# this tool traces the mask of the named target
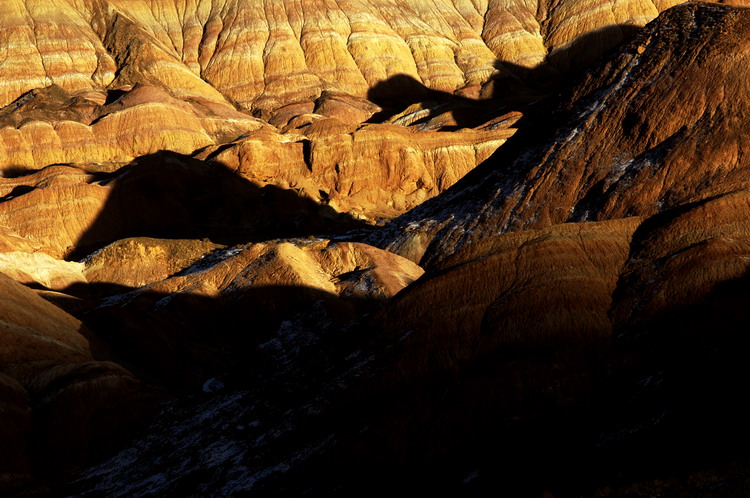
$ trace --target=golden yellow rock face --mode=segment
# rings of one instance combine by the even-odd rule
[[[748,157],[750,10],[691,4],[675,8],[633,38],[633,32],[679,0],[6,0],[0,4],[0,495],[19,489],[37,471],[63,472],[104,455],[152,406],[154,397],[143,381],[191,399],[173,404],[160,423],[196,416],[194,399],[246,404],[229,423],[210,411],[212,430],[244,452],[239,459],[193,470],[180,451],[164,458],[158,437],[142,440],[149,458],[181,460],[165,495],[199,489],[220,496],[246,491],[217,492],[208,481],[260,470],[272,481],[259,482],[258,492],[293,496],[296,485],[314,493],[347,483],[327,476],[345,466],[357,490],[372,471],[434,468],[463,470],[475,462],[443,465],[470,454],[491,486],[488,468],[514,473],[504,462],[529,460],[535,477],[555,470],[534,486],[569,478],[558,457],[585,443],[622,456],[596,425],[580,434],[563,430],[616,411],[616,433],[642,440],[659,433],[659,422],[639,433],[643,418],[637,402],[621,414],[617,396],[629,390],[617,383],[664,354],[645,359],[611,348],[613,338],[660,332],[666,346],[709,351],[686,359],[685,367],[720,366],[729,351],[742,365],[746,332],[750,246],[750,179]],[[547,91],[620,41],[634,39],[559,94]],[[236,383],[225,394],[210,391],[218,375]],[[512,449],[488,466],[481,460],[499,447]],[[694,339],[669,342],[670,326]],[[535,442],[560,431],[562,445]],[[373,226],[414,208],[386,227]],[[683,434],[667,428],[666,444]],[[581,459],[589,464],[602,452],[598,449]],[[72,486],[96,487],[95,477]],[[198,444],[192,436],[169,444]]]
[[[298,133],[279,134],[267,131],[258,131],[227,146],[207,148],[196,157],[211,158],[237,171],[245,178],[259,185],[272,184],[292,189],[317,202],[323,202],[340,212],[353,212],[369,218],[387,218],[403,212],[446,189],[487,158],[516,131],[509,124],[490,130],[468,129],[452,134],[436,131],[419,132],[397,125],[377,124],[367,125],[354,129],[335,119],[319,119]]]
[[[465,102],[493,91],[480,89],[495,76],[508,76],[515,66],[530,68],[546,62],[553,72],[579,68],[675,2],[639,0],[611,3],[596,0],[551,2],[482,1],[476,2],[441,0],[436,2],[375,0],[347,2],[273,0],[229,1],[65,0],[54,4],[40,0],[13,0],[2,4],[0,11],[0,137],[0,170],[7,176],[20,169],[36,170],[54,164],[99,164],[99,170],[111,171],[141,156],[167,150],[224,161],[258,185],[273,184],[357,216],[373,219],[397,215],[446,189],[482,161],[512,135],[511,123],[483,127],[465,116],[478,113]],[[396,97],[411,103],[446,99],[454,94],[471,98],[456,105],[434,102],[390,121],[399,127],[362,126],[381,109],[371,102]]]
[[[214,257],[206,256],[205,262],[196,261],[193,270],[158,281],[141,290],[143,294],[156,293],[167,295],[188,291],[200,296],[216,297],[246,288],[273,286],[286,287],[303,287],[334,295],[347,294],[365,298],[385,299],[391,297],[425,273],[420,267],[404,258],[364,244],[347,242],[337,243],[326,240],[293,240],[276,243],[263,243],[218,250]]]
[[[101,122],[87,129],[65,122],[28,125],[14,131],[4,130],[1,164],[44,166],[53,162],[119,160],[158,150],[159,146],[186,153],[208,144],[217,132],[195,115],[195,107],[210,107],[226,121],[249,121],[245,124],[233,123],[235,137],[254,125],[248,116],[227,116],[235,107],[271,111],[294,102],[312,101],[328,90],[366,98],[370,89],[396,75],[407,75],[429,88],[449,92],[486,82],[496,71],[496,59],[530,67],[557,53],[581,36],[606,26],[624,24],[642,25],[659,11],[650,1],[628,1],[611,10],[606,2],[563,2],[555,7],[507,2],[401,2],[396,5],[382,0],[336,5],[320,1],[302,3],[276,0],[241,2],[191,1],[178,5],[171,1],[44,2],[40,0],[4,2],[0,38],[4,52],[0,72],[0,106],[9,104],[31,90],[55,85],[80,100],[103,103],[110,91],[119,92],[140,84],[159,88],[180,101],[189,101],[194,109],[159,97],[143,100],[143,108],[122,114],[108,112]],[[613,34],[580,50],[593,53],[622,35]],[[41,142],[53,146],[40,153],[30,149]],[[556,58],[569,65],[573,55]]]
[[[7,169],[19,168],[38,169],[51,164],[70,163],[126,163],[137,157],[162,150],[190,153],[200,148],[263,127],[262,123],[227,106],[211,105],[205,102],[186,103],[171,96],[164,90],[154,86],[137,84],[111,103],[106,103],[104,94],[88,94],[76,97],[57,86],[32,91],[0,111],[0,123],[6,125],[0,129],[0,163]]]
[[[144,238],[129,238],[117,241],[105,247],[86,258],[83,262],[86,281],[95,284],[111,284],[131,288],[136,288],[165,279],[194,263],[211,251],[219,249],[223,246],[200,240],[171,240]]]
[[[413,76],[430,88],[447,91],[485,82],[495,70],[495,59],[533,67],[549,54],[560,51],[585,34],[613,25],[642,25],[678,1],[630,0],[616,3],[588,0],[518,2],[497,0],[473,2],[442,0],[428,3],[412,0],[395,3],[386,0],[334,3],[318,0],[299,2],[288,0],[217,1],[127,0],[45,2],[41,0],[16,0],[3,3],[3,40],[7,58],[0,68],[0,105],[7,104],[26,91],[55,84],[75,93],[146,82],[169,88],[176,98],[200,97],[219,103],[236,102],[245,108],[274,109],[293,100],[313,100],[324,90],[335,90],[361,96],[379,82],[401,73]],[[603,37],[609,39],[622,36],[616,33]]]

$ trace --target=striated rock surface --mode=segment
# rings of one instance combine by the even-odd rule
[[[46,3],[39,0],[20,0],[3,5],[0,37],[6,41],[0,73],[0,169],[7,176],[60,163],[95,164],[98,171],[112,171],[140,157],[166,150],[188,155],[205,149],[201,158],[218,155],[251,180],[295,189],[308,198],[373,220],[398,215],[447,188],[482,161],[513,134],[507,125],[476,128],[491,118],[477,120],[475,116],[489,110],[484,105],[466,108],[466,102],[433,105],[418,130],[444,130],[422,136],[391,127],[360,126],[390,113],[377,103],[398,111],[411,104],[456,96],[472,101],[481,96],[516,103],[517,77],[543,62],[542,81],[584,66],[676,1],[629,0],[610,7],[608,3],[575,1],[524,3],[504,2],[391,2],[380,0],[352,3],[270,1],[189,2],[178,6],[171,0],[154,2],[118,0]],[[534,99],[537,93],[524,91],[523,103]],[[465,133],[445,133],[450,129],[467,129]]]
[[[250,116],[238,112],[231,108],[199,102],[186,102],[170,96],[165,89],[146,84],[138,84],[126,91],[116,92],[123,94],[111,103],[106,102],[107,96],[73,96],[58,86],[54,86],[28,92],[0,111],[3,126],[0,130],[0,163],[4,170],[16,168],[38,169],[55,163],[125,163],[139,156],[163,150],[187,153],[218,141],[234,138],[243,133],[261,128],[263,124]]]
[[[616,56],[594,69],[570,92],[554,120],[539,116],[539,123],[551,122],[549,139],[541,145],[531,145],[538,130],[517,138],[516,147],[504,149],[444,196],[422,206],[394,222],[382,237],[382,245],[431,266],[468,244],[501,233],[551,225],[556,223],[650,215],[732,192],[748,186],[746,116],[750,115],[748,77],[750,54],[745,41],[750,31],[750,10],[693,4],[673,9],[651,24]]]
[[[486,240],[448,258],[439,271],[429,274],[402,294],[381,311],[373,326],[394,339],[409,331],[401,340],[399,357],[391,371],[397,377],[416,378],[440,371],[463,368],[469,362],[507,349],[537,347],[562,348],[567,345],[579,345],[611,338],[613,327],[608,315],[612,304],[611,296],[617,286],[620,273],[628,257],[632,234],[641,222],[638,218],[603,222],[556,225],[550,228],[512,233]]]
[[[0,90],[0,272],[0,427],[0,494],[36,479],[34,495],[344,495],[401,493],[441,495],[584,496],[600,489],[722,463],[723,458],[745,461],[750,437],[743,394],[747,378],[750,229],[750,175],[747,170],[750,10],[692,3],[669,10],[578,79],[575,72],[674,3],[669,1],[433,2],[371,0],[355,2],[104,0],[55,3],[28,0],[2,4]],[[148,415],[156,398],[144,381],[176,395],[144,436],[109,461],[61,483],[58,474],[107,454]],[[577,81],[557,92],[561,74]],[[413,209],[384,228],[372,225]]]
[[[0,154],[6,153],[5,178],[0,183],[6,210],[14,211],[32,201],[35,210],[52,209],[63,213],[75,198],[80,214],[75,226],[66,227],[67,235],[56,229],[57,223],[46,224],[47,229],[58,233],[44,235],[49,244],[74,244],[75,233],[84,230],[108,195],[106,175],[166,149],[188,154],[201,148],[195,157],[233,170],[260,188],[273,185],[320,204],[322,209],[332,208],[372,220],[397,215],[444,190],[490,155],[516,131],[512,126],[520,116],[453,133],[437,131],[444,123],[424,132],[402,126],[346,124],[346,113],[354,113],[356,122],[358,109],[347,104],[322,104],[320,111],[339,116],[328,118],[319,114],[295,114],[287,131],[282,133],[245,116],[251,125],[232,128],[238,119],[213,116],[202,124],[191,106],[167,96],[161,90],[138,86],[98,112],[109,112],[89,126],[75,121],[64,121],[59,124],[25,119],[23,110],[8,113],[9,118],[25,120],[19,128],[5,127],[0,132],[7,134],[6,147],[0,147]],[[178,114],[162,113],[163,105],[139,101],[155,94],[167,98]],[[120,125],[108,126],[126,115],[141,130],[124,132]],[[72,131],[63,137],[58,133],[63,128]],[[66,163],[70,166],[45,166],[54,163]],[[83,136],[76,135],[75,129],[85,131]],[[49,198],[53,191],[57,191],[55,199]],[[223,144],[217,137],[231,141]]]
[[[0,105],[8,104],[27,91],[55,84],[68,91],[83,94],[145,82],[168,88],[178,99],[201,99],[226,106],[232,101],[245,108],[272,110],[294,101],[315,100],[326,90],[335,90],[362,97],[377,83],[397,74],[408,74],[437,90],[452,91],[468,85],[484,83],[495,71],[495,59],[531,67],[543,61],[547,54],[560,52],[583,35],[614,25],[642,25],[676,2],[646,0],[618,2],[616,6],[594,1],[534,2],[458,2],[443,0],[429,4],[412,0],[395,4],[382,0],[348,3],[269,1],[189,2],[179,6],[172,0],[146,1],[60,2],[53,5],[39,0],[21,0],[3,5],[4,38],[16,42],[6,46],[6,60],[0,68],[1,91]],[[617,27],[614,33],[603,34],[579,50],[590,55],[623,39]]]

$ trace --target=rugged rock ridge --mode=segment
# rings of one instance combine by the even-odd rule
[[[506,102],[474,106],[472,98],[504,97],[528,69],[544,63],[546,70],[540,81],[589,62],[675,2],[628,1],[611,8],[599,2],[542,2],[532,5],[497,2],[388,2],[380,0],[350,3],[271,1],[189,2],[97,1],[48,3],[37,0],[4,3],[2,36],[6,41],[0,75],[0,168],[6,176],[22,170],[36,170],[54,164],[86,164],[86,171],[112,171],[144,155],[167,150],[225,161],[260,186],[270,183],[371,220],[398,215],[445,189],[481,162],[513,134],[512,121],[487,123]],[[400,109],[419,101],[422,108],[393,122],[420,125],[406,132],[401,128],[360,125],[382,109],[365,99]],[[439,133],[441,129],[473,129],[464,133]]]
[[[544,144],[523,149],[534,141],[532,136],[518,137],[517,148],[502,151],[443,196],[420,207],[392,223],[383,236],[382,245],[433,267],[465,245],[500,233],[542,227],[563,222],[614,219],[629,216],[647,216],[747,188],[748,184],[747,129],[750,53],[745,42],[750,28],[750,16],[745,9],[691,4],[670,10],[645,28],[620,54],[589,72],[584,81],[569,93],[550,132],[550,137]]]

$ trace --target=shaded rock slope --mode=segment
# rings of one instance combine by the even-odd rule
[[[3,172],[0,185],[0,493],[22,496],[361,496],[391,493],[531,496],[620,496],[740,487],[750,479],[746,402],[750,234],[749,118],[750,8],[688,3],[667,10],[635,34],[671,2],[227,2],[42,2],[5,3],[6,60],[0,65]],[[624,38],[633,37],[585,71],[582,67]]]
[[[527,129],[527,134],[489,160],[448,193],[397,219],[380,237],[382,245],[430,266],[440,266],[441,260],[485,238],[503,233],[564,223],[652,215],[748,188],[747,117],[750,113],[748,77],[747,17],[744,10],[729,8],[708,9],[697,4],[689,8],[674,9],[646,29],[615,57],[604,62],[566,95],[554,121],[547,126],[549,137],[536,146],[537,129]]]

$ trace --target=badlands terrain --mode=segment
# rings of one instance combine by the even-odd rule
[[[688,3],[664,0],[1,0],[0,13],[0,496],[363,496],[400,492],[531,497],[742,496],[750,491],[749,414],[744,397],[750,372],[750,17],[747,1]]]

